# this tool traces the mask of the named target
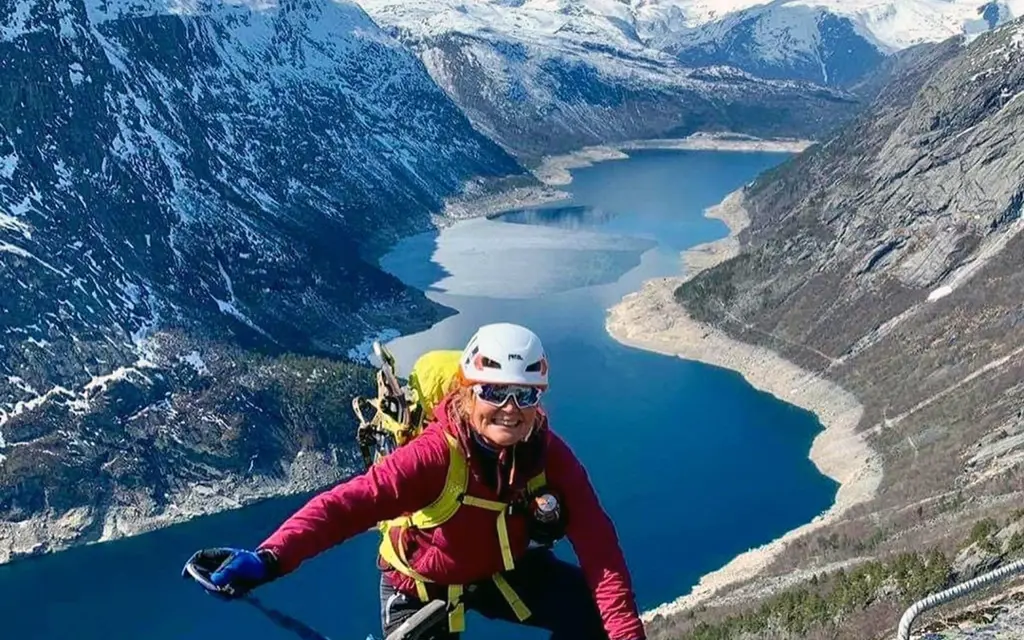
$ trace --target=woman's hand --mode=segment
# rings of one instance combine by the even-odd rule
[[[182,573],[184,577],[189,576],[188,566],[192,565],[206,579],[198,581],[209,590],[208,583],[216,589],[215,593],[229,597],[240,597],[252,589],[276,578],[279,574],[275,557],[267,550],[252,551],[232,548],[212,548],[198,551],[191,557]]]

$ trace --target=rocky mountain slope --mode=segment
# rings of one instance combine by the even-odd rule
[[[814,583],[783,594],[754,637],[889,638],[903,608],[924,585],[934,588],[1024,553],[1020,524],[1024,479],[1024,395],[1022,293],[1024,162],[1024,18],[964,43],[958,40],[905,51],[873,105],[838,134],[760,177],[741,196],[752,225],[741,235],[742,253],[681,285],[675,296],[688,313],[745,342],[765,346],[855,394],[865,408],[858,428],[881,458],[885,475],[874,499],[847,512],[842,521],[789,545],[756,584],[769,585],[772,576],[816,575]],[[842,589],[828,591],[848,606],[818,617],[801,617],[807,628],[785,627],[785,603],[807,602],[827,577]],[[765,601],[761,598],[665,623],[662,637],[720,637],[696,633],[701,622],[720,622]],[[899,560],[904,552],[930,554],[927,560]],[[923,580],[898,589],[907,575],[921,575]],[[985,551],[981,562],[970,560],[977,547]],[[907,574],[907,566],[920,566],[919,574]]]
[[[1024,635],[1024,587],[1018,586],[969,607],[964,610],[921,626],[920,633],[913,633],[913,640],[983,640],[995,638],[1016,638]]]
[[[382,33],[357,5],[333,0],[180,4],[156,2],[14,0],[0,3],[0,398],[0,560],[80,541],[111,537],[283,490],[310,488],[342,474],[351,438],[350,395],[368,384],[365,369],[316,357],[344,355],[380,331],[417,331],[446,313],[366,261],[398,235],[428,227],[430,213],[468,180],[524,175],[518,163],[477,131],[431,79],[415,56]]]

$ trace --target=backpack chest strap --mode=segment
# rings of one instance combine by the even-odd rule
[[[505,503],[483,499],[468,495],[461,498],[464,505],[476,507],[497,512],[497,520],[496,525],[498,538],[502,555],[504,570],[510,570],[514,569],[515,565],[511,549],[507,526],[506,514],[509,505]]]

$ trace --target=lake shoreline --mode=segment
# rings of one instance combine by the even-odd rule
[[[571,194],[559,188],[572,183],[571,170],[591,166],[596,163],[629,158],[628,151],[651,150],[676,150],[798,153],[813,144],[811,140],[786,138],[764,139],[738,134],[697,133],[684,138],[638,140],[585,147],[569,153],[545,157],[531,173],[540,181],[540,185],[511,188],[492,193],[479,193],[469,190],[462,195],[447,199],[441,212],[431,218],[437,228],[445,228],[465,219],[489,216],[513,210],[540,206],[569,198]]]
[[[73,508],[63,513],[47,512],[19,523],[0,522],[0,566],[56,554],[72,548],[116,541],[229,510],[247,507],[266,500],[319,490],[342,478],[329,467],[306,469],[318,455],[310,453],[301,461],[291,461],[286,479],[248,485],[236,478],[226,479],[212,486],[189,487],[173,495],[169,509],[146,511],[153,505],[92,505]],[[545,158],[533,172],[541,185],[511,188],[488,194],[472,193],[447,203],[444,212],[434,217],[437,227],[447,227],[460,220],[481,217],[514,209],[531,207],[568,198],[570,194],[558,188],[572,182],[569,170],[608,160],[629,158],[627,151],[646,149],[681,149],[716,151],[785,152],[807,147],[812,141],[789,139],[763,139],[735,134],[697,134],[681,139],[640,140],[586,147],[570,153]]]
[[[758,577],[790,542],[801,536],[834,522],[850,508],[874,498],[882,478],[881,459],[856,429],[864,409],[855,396],[823,377],[803,369],[768,349],[735,340],[722,331],[694,320],[674,298],[674,292],[679,285],[702,271],[736,255],[740,249],[737,235],[751,222],[743,205],[743,190],[738,190],[704,213],[706,217],[722,220],[729,228],[729,235],[716,241],[699,245],[683,252],[684,273],[680,276],[653,279],[645,282],[640,290],[626,296],[608,311],[605,328],[614,339],[625,345],[696,361],[737,371],[752,386],[814,413],[825,428],[813,441],[809,456],[820,472],[840,483],[835,501],[829,509],[809,522],[760,547],[741,553],[720,569],[704,575],[690,593],[643,613],[646,621],[660,615],[673,615],[699,605],[723,589]]]
[[[621,344],[729,369],[740,373],[751,386],[814,413],[824,428],[812,442],[809,457],[821,473],[840,483],[833,505],[814,519],[761,546],[739,554],[721,568],[702,576],[690,593],[642,613],[645,619],[676,614],[701,604],[727,588],[758,577],[792,540],[836,521],[851,507],[873,499],[882,480],[881,459],[856,430],[864,409],[855,396],[825,378],[801,368],[768,349],[737,341],[719,330],[692,319],[672,296],[679,284],[739,253],[738,234],[750,224],[739,190],[727,196],[720,204],[708,209],[704,216],[721,220],[730,229],[727,237],[683,251],[684,275],[655,279],[645,282],[640,290],[628,295],[606,313],[606,331]],[[546,204],[569,198],[569,193],[559,188],[572,183],[571,170],[609,161],[627,159],[630,151],[645,149],[800,153],[814,141],[791,139],[762,139],[739,135],[699,133],[682,139],[643,140],[587,147],[568,154],[546,157],[532,172],[543,186],[518,188],[480,197],[470,197],[447,204],[438,226],[448,226],[460,220]]]

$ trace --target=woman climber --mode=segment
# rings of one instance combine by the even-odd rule
[[[312,498],[254,550],[215,548],[197,552],[190,561],[204,567],[221,592],[237,596],[294,570],[304,561],[377,525],[383,533],[379,556],[381,621],[384,637],[433,598],[448,601],[448,620],[433,637],[439,639],[457,638],[464,627],[464,610],[549,630],[552,640],[641,640],[645,639],[626,564],[612,523],[601,506],[584,468],[563,440],[550,429],[539,399],[548,388],[548,362],[538,336],[523,326],[503,323],[481,326],[459,356],[455,381],[433,411],[433,418],[416,438],[375,462],[369,470]],[[570,540],[579,560],[579,567],[556,558],[549,548],[530,544],[540,530],[550,538],[552,516],[557,516],[557,530]]]

